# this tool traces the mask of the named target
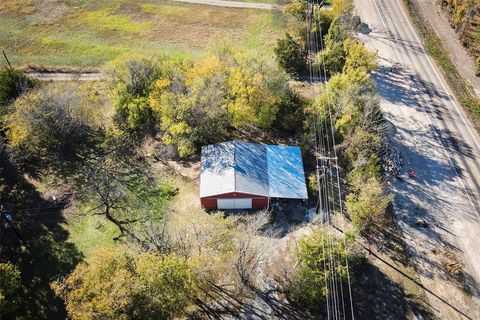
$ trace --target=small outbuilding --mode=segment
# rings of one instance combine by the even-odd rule
[[[206,209],[242,209],[263,208],[267,207],[272,199],[286,199],[307,200],[308,198],[301,152],[299,147],[270,145],[263,145],[234,140],[202,147],[201,156],[200,197],[202,206]]]

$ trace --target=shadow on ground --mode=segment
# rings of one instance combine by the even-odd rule
[[[39,319],[66,319],[66,311],[62,300],[55,296],[50,286],[51,282],[69,273],[82,258],[82,256],[73,244],[66,242],[68,234],[61,224],[65,222],[61,212],[65,204],[43,199],[33,186],[24,179],[8,162],[2,161],[2,166],[8,173],[6,179],[6,188],[2,195],[2,203],[7,211],[13,218],[12,226],[5,227],[1,235],[0,260],[9,261],[19,266],[23,284],[25,289],[21,298],[21,306],[12,318]],[[8,315],[1,319],[9,319]]]

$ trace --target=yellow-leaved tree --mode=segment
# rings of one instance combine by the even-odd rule
[[[174,255],[159,255],[152,253],[146,253],[138,254],[118,248],[107,247],[95,253],[89,260],[78,265],[72,273],[62,280],[52,283],[52,287],[56,294],[64,299],[69,317],[75,320],[108,319],[170,319],[177,316],[181,316],[192,302],[193,294],[194,276],[186,260]]]

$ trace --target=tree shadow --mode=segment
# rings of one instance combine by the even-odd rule
[[[392,280],[377,267],[369,263],[365,263],[358,272],[359,276],[355,280],[352,285],[352,296],[361,298],[353,299],[355,314],[355,319],[359,319],[372,320],[376,319],[389,320],[399,320],[408,319],[411,312],[422,315],[426,319],[431,319],[431,314],[420,304],[416,302],[412,296],[406,295],[402,286]]]
[[[7,159],[2,159],[2,165],[6,170],[5,182],[7,186],[6,191],[2,195],[2,203],[6,212],[12,217],[12,224],[8,226],[0,236],[0,240],[3,245],[0,249],[0,260],[7,260],[17,265],[21,272],[22,282],[25,288],[20,299],[21,306],[11,318],[42,319],[65,319],[67,315],[63,301],[55,295],[50,286],[51,282],[68,274],[83,257],[74,244],[67,242],[68,233],[62,225],[65,221],[62,212],[67,203],[43,199],[39,192],[25,179]],[[9,319],[8,315],[5,319]]]
[[[409,71],[400,65],[387,61],[389,66],[383,65],[379,65],[377,71],[374,73],[373,78],[376,82],[379,93],[383,99],[394,104],[400,103],[416,109],[423,112],[424,110],[421,102],[417,97],[418,94],[425,94],[431,97],[434,101],[436,98],[448,101],[452,99],[445,93],[436,89],[434,85],[430,82],[421,78],[418,74]]]

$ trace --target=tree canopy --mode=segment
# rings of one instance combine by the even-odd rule
[[[322,312],[327,295],[331,294],[332,289],[327,282],[335,276],[338,281],[345,282],[348,276],[347,272],[352,270],[347,270],[346,260],[347,258],[353,267],[356,263],[354,258],[345,247],[345,242],[333,235],[330,230],[323,228],[315,228],[312,232],[304,236],[298,241],[298,245],[294,249],[294,255],[297,260],[297,268],[294,274],[290,288],[290,298],[296,303],[306,308],[313,313]],[[353,278],[353,271],[351,275]]]
[[[29,89],[33,88],[35,82],[29,78],[21,71],[8,68],[3,68],[5,69],[0,70],[0,120],[7,112],[7,106],[11,103],[18,97]]]
[[[95,116],[99,113],[94,109],[98,105],[97,97],[90,95],[79,87],[73,85],[63,86],[52,84],[28,93],[17,100],[13,106],[13,112],[6,119],[7,137],[11,146],[15,148],[24,150],[30,155],[54,161],[58,159],[72,159],[86,146],[92,137],[92,133],[101,129],[100,119]]]
[[[287,77],[273,66],[260,59],[226,48],[221,48],[210,55],[194,62],[182,59],[164,59],[148,62],[142,60],[135,62],[131,60],[114,63],[113,69],[107,69],[106,73],[110,75],[109,80],[116,98],[115,121],[119,129],[130,133],[154,131],[161,136],[164,143],[175,147],[181,157],[191,156],[201,145],[217,142],[228,136],[229,132],[251,125],[264,129],[268,129],[275,125],[280,108],[290,108],[297,102],[288,86]],[[142,76],[134,77],[137,72]]]
[[[22,287],[21,283],[20,272],[17,267],[10,263],[0,263],[0,317],[10,315],[20,306],[19,293]]]
[[[69,316],[74,320],[83,319],[170,319],[176,316],[180,316],[192,302],[194,286],[194,275],[185,260],[174,255],[163,256],[151,253],[134,254],[119,248],[105,248],[96,253],[89,261],[79,264],[71,274],[61,281],[54,282],[52,286],[56,293],[64,299]]]

